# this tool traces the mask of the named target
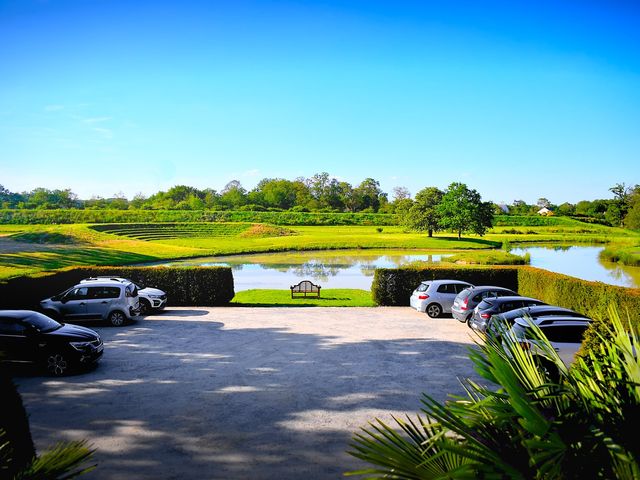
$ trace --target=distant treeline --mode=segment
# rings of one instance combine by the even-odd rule
[[[94,197],[90,199],[81,199],[69,189],[55,189],[37,188],[29,192],[12,192],[0,185],[0,208],[14,210],[108,210],[131,211],[146,210],[163,211],[157,215],[165,220],[148,220],[153,221],[192,221],[182,219],[190,215],[172,217],[166,211],[192,211],[197,221],[201,221],[202,211],[290,212],[363,213],[399,213],[411,197],[410,192],[404,187],[395,187],[391,198],[382,191],[377,180],[368,177],[356,186],[339,180],[324,172],[308,178],[301,177],[294,180],[264,178],[249,192],[236,179],[230,182],[219,192],[210,188],[203,189],[182,185],[175,186],[166,191],[160,191],[148,197],[138,194],[130,200],[121,193],[110,198]],[[539,198],[536,204],[528,204],[522,200],[515,200],[510,204],[493,204],[495,214],[521,215],[535,215],[543,207],[549,208],[554,215],[579,217],[605,224],[640,229],[640,186],[627,186],[623,183],[610,188],[614,198],[581,201],[574,204],[566,202],[557,205],[545,198]],[[105,221],[119,221],[113,217]]]

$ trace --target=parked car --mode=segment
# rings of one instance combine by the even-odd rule
[[[487,322],[491,316],[502,313],[525,307],[529,307],[541,305],[546,305],[543,301],[534,298],[517,296],[492,297],[488,297],[481,301],[474,309],[473,314],[468,323],[469,327],[476,329],[485,328]]]
[[[98,333],[88,328],[69,324],[62,324],[39,312],[26,310],[0,310],[0,360],[4,362],[34,363],[39,364],[52,375],[62,375],[75,367],[86,365],[96,362],[103,355],[103,343]]]
[[[513,336],[520,344],[524,348],[531,351],[537,358],[540,366],[548,371],[552,379],[558,375],[554,365],[544,358],[542,349],[537,345],[536,340],[531,338],[531,325],[534,324],[538,326],[553,348],[558,354],[563,363],[568,367],[573,361],[582,343],[585,331],[591,323],[592,319],[566,316],[542,316],[532,320],[530,319],[517,318],[510,331]]]
[[[427,313],[432,318],[436,318],[445,313],[450,313],[453,302],[456,296],[465,289],[473,286],[466,282],[454,280],[432,280],[430,281],[424,281],[415,289],[410,298],[410,305],[418,311]]]
[[[134,283],[138,289],[139,307],[139,314],[144,315],[149,313],[152,311],[159,311],[165,308],[167,301],[167,294],[163,291],[156,288],[138,284],[128,279],[119,277],[99,276],[97,277],[92,277],[81,280],[81,283],[93,283],[105,280],[111,280],[121,282],[127,282]]]
[[[466,323],[473,313],[473,309],[485,298],[490,297],[511,296],[519,294],[509,289],[496,286],[476,286],[464,290],[457,295],[451,308],[452,316],[461,322]]]
[[[61,293],[41,301],[40,305],[43,312],[53,318],[59,318],[72,319],[76,321],[87,319],[101,319],[109,322],[114,326],[121,326],[138,314],[139,306],[137,287],[131,282],[122,280],[118,281],[106,279],[89,283],[80,283]]]
[[[584,318],[584,315],[567,308],[551,305],[535,305],[537,306],[526,307],[515,309],[510,311],[492,315],[486,322],[475,322],[469,325],[474,329],[491,336],[493,331],[492,326],[500,322],[505,323],[510,327],[514,323],[516,318],[526,318],[524,317],[536,318],[543,316],[555,315],[569,317],[580,317]]]

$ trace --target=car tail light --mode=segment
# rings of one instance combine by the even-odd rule
[[[418,299],[423,300],[430,298],[429,297],[429,295],[423,294],[422,294],[418,296]]]
[[[482,313],[480,314],[481,318],[485,319],[489,319],[491,315],[487,313]]]
[[[468,297],[464,299],[463,302],[462,306],[459,308],[463,311],[468,310],[468,301],[469,297]]]

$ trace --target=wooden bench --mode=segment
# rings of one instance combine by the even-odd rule
[[[311,297],[320,298],[320,294],[321,286],[313,284],[311,281],[305,280],[297,284],[290,287],[291,293],[291,298],[300,297]]]

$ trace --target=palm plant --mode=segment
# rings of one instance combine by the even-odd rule
[[[538,358],[518,343],[517,339],[505,332],[500,342],[489,338],[469,354],[478,373],[489,383],[486,387],[470,380],[462,381],[467,395],[455,397],[443,404],[424,394],[422,414],[404,419],[394,417],[395,427],[377,419],[355,435],[348,453],[372,465],[346,475],[363,475],[367,478],[418,479],[461,479],[490,478],[537,479],[608,478],[631,479],[640,478],[640,444],[637,440],[637,427],[640,423],[640,365],[637,355],[639,343],[638,335],[629,322],[623,322],[615,309],[610,307],[610,326],[597,349],[581,356],[568,370],[537,326],[531,325],[533,339],[542,351],[546,368],[541,368]]]

